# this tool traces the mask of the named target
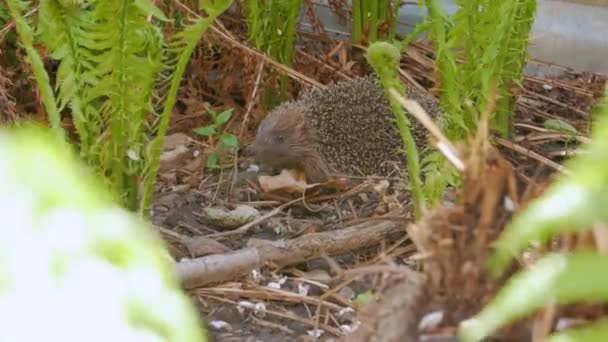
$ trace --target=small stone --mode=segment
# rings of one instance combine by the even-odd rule
[[[437,328],[441,323],[443,321],[444,313],[443,311],[436,311],[426,314],[420,321],[418,327],[418,332],[425,332],[433,330]]]
[[[345,287],[344,287],[337,293],[341,296],[349,300],[353,299],[355,297],[355,293],[353,289],[347,286]]]
[[[230,331],[233,330],[232,326],[228,323],[224,321],[216,320],[212,320],[214,321],[209,322],[209,326],[213,329],[218,330],[226,330]]]

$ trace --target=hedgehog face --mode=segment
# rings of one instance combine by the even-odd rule
[[[290,168],[291,169],[298,169],[302,164],[303,159],[306,155],[306,150],[310,148],[310,142],[307,142],[306,129],[303,115],[297,110],[286,110],[282,106],[269,113],[259,126],[256,136],[251,148],[256,160],[262,165],[276,169]]]

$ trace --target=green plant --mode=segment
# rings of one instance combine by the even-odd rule
[[[428,28],[431,40],[436,44],[436,58],[440,73],[441,95],[442,104],[449,114],[446,118],[446,133],[450,139],[461,139],[476,129],[480,114],[486,107],[492,86],[497,80],[499,97],[496,102],[496,109],[491,119],[491,128],[504,136],[510,135],[510,118],[513,112],[513,96],[512,89],[520,84],[524,65],[526,60],[529,35],[536,12],[536,0],[496,1],[487,0],[457,1],[458,11],[452,16],[447,16],[439,0],[425,0],[418,3],[426,5],[429,15],[422,25]],[[464,59],[464,63],[458,63],[460,58]],[[408,37],[408,43],[413,37]]]
[[[488,261],[490,275],[499,276],[510,266],[512,259],[521,253],[533,240],[545,244],[554,234],[585,231],[608,222],[608,212],[605,207],[608,200],[608,86],[594,130],[593,139],[588,146],[588,153],[582,154],[567,162],[571,173],[559,177],[544,193],[516,215],[495,243],[496,250]],[[464,341],[477,341],[503,326],[549,304],[568,304],[583,301],[608,301],[608,276],[603,272],[608,266],[608,255],[594,251],[580,250],[575,252],[549,254],[538,261],[531,267],[512,277],[501,291],[474,317],[462,323],[459,334]],[[593,337],[608,336],[608,324],[603,320],[588,327],[551,335],[550,341],[599,341]]]
[[[138,216],[118,206],[103,183],[82,161],[64,140],[45,127],[29,124],[0,129],[0,213],[10,224],[4,226],[3,237],[0,241],[0,302],[0,317],[10,317],[11,323],[0,328],[0,341],[27,341],[44,340],[67,341],[90,340],[93,332],[96,340],[148,340],[182,342],[206,342],[206,332],[194,307],[187,296],[183,293],[173,267],[173,262],[156,231]],[[97,288],[103,283],[103,290],[92,295],[90,289]],[[94,315],[85,315],[92,307],[96,309]],[[32,309],[14,309],[21,304]],[[44,166],[44,176],[40,174],[40,166]],[[25,326],[38,327],[24,330]]]
[[[504,136],[510,135],[511,127],[510,119],[514,112],[514,102],[512,89],[520,84],[523,68],[526,58],[527,44],[536,9],[536,0],[497,1],[487,0],[457,0],[458,10],[453,16],[447,14],[439,0],[419,0],[419,6],[426,6],[428,15],[400,45],[403,50],[419,34],[428,30],[430,40],[435,44],[435,58],[438,69],[436,74],[441,104],[446,115],[437,120],[448,139],[459,142],[476,131],[480,116],[487,106],[492,88],[496,82],[498,96],[491,120],[491,128]],[[455,169],[435,152],[430,152],[421,163],[426,180],[425,191],[430,203],[435,203],[447,185],[457,186],[460,182],[458,174]]]
[[[394,97],[389,92],[390,89],[395,89],[401,94],[405,94],[405,86],[399,81],[398,74],[400,59],[400,51],[398,47],[388,42],[375,42],[368,47],[367,58],[370,65],[374,68],[375,72],[378,76],[394,114],[397,127],[401,136],[406,154],[407,161],[408,175],[411,181],[413,193],[415,213],[416,218],[420,218],[425,206],[425,200],[422,188],[422,183],[420,177],[420,168],[417,147],[411,132],[411,125],[406,115],[404,110]]]
[[[373,43],[379,40],[392,41],[395,36],[398,12],[401,2],[398,0],[352,0],[352,39],[357,42]]]
[[[52,88],[50,84],[49,77],[46,71],[41,57],[37,52],[33,45],[34,41],[34,34],[33,30],[22,13],[28,8],[29,2],[20,0],[8,0],[7,3],[10,15],[15,21],[15,26],[19,36],[21,43],[27,54],[28,59],[35,77],[40,87],[40,94],[49,117],[49,121],[52,128],[55,133],[60,136],[65,136],[61,126],[61,118]]]
[[[257,50],[261,51],[270,57],[287,66],[291,66],[293,53],[297,21],[302,3],[302,0],[247,0],[245,1],[249,40]],[[284,100],[286,92],[287,79],[284,75],[279,76],[280,88],[280,98]],[[275,100],[270,90],[267,95],[267,100],[271,105]]]
[[[214,138],[218,140],[220,149],[229,148],[238,148],[238,139],[234,134],[222,132],[224,126],[231,118],[233,110],[232,108],[218,113],[209,108],[207,109],[212,118],[212,124],[194,129],[194,132],[202,136]],[[219,152],[215,151],[208,154],[207,167],[212,169],[219,168],[218,162],[219,158]]]
[[[160,22],[167,20],[162,12],[149,0],[67,1],[54,0],[41,2],[38,16],[40,39],[49,52],[50,57],[60,61],[56,82],[58,105],[38,52],[32,48],[32,29],[21,14],[27,8],[28,2],[10,0],[11,15],[17,20],[21,42],[25,47],[43,95],[44,103],[54,129],[60,133],[59,111],[69,107],[80,142],[80,154],[95,171],[104,177],[120,203],[130,210],[136,210],[147,216],[157,174],[161,150],[180,82],[193,50],[210,24],[231,5],[232,0],[201,1],[200,9],[205,15],[190,20],[184,29],[165,39],[160,29]]]

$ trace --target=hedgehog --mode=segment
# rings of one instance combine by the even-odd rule
[[[267,114],[258,127],[254,141],[250,146],[250,151],[263,169],[278,171],[282,169],[294,169],[303,171],[308,182],[318,183],[327,181],[336,176],[386,176],[397,167],[403,168],[406,162],[402,141],[394,121],[394,116],[382,87],[374,74],[342,82],[331,83],[325,88],[307,88],[298,99],[280,104]],[[407,87],[407,96],[418,102],[434,118],[440,114],[439,104],[436,98],[429,94],[412,87]],[[426,145],[426,132],[416,120],[411,119],[415,141],[419,149]]]

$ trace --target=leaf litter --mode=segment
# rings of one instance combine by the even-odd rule
[[[177,266],[187,288],[209,319],[228,323],[232,329],[211,329],[212,340],[313,341],[369,341],[372,337],[388,340],[393,336],[453,341],[457,324],[483,306],[505,280],[487,280],[482,271],[483,261],[487,258],[491,245],[513,213],[531,199],[539,195],[558,169],[552,163],[559,165],[568,157],[554,154],[555,150],[572,150],[587,137],[588,127],[581,113],[588,113],[599,96],[604,79],[596,75],[567,71],[559,78],[525,77],[515,116],[515,138],[506,143],[481,149],[479,141],[459,146],[467,166],[463,190],[413,224],[408,186],[398,179],[370,177],[363,179],[344,179],[332,184],[307,184],[300,174],[287,170],[276,176],[265,176],[250,168],[247,176],[243,170],[250,167],[250,160],[242,152],[233,168],[217,171],[201,170],[187,189],[180,189],[180,197],[191,197],[187,203],[179,203],[155,218],[164,229],[215,241],[226,249],[225,253],[206,254],[194,259],[186,246],[172,243],[185,259]],[[273,79],[266,74],[286,72],[243,47],[245,40],[242,22],[227,15],[209,38],[219,51],[213,62],[194,63],[199,70],[192,75],[201,101],[207,101],[222,110],[234,108],[235,123],[249,110],[250,116],[239,140],[244,145],[251,139],[266,109],[259,96],[250,96],[256,87],[263,89],[272,85]],[[341,49],[351,55],[356,48],[306,33],[299,33],[303,48],[295,52],[296,60],[291,77],[293,94],[313,80],[321,84],[362,74],[365,68],[349,59],[345,63]],[[433,87],[432,50],[422,42],[415,42],[404,58],[403,70],[404,82],[413,81],[428,90]],[[211,223],[196,214],[210,209],[231,213],[241,204],[259,210],[260,216],[230,231],[221,222]],[[534,321],[529,319],[503,331],[503,338],[526,338]],[[206,80],[211,68],[223,75],[220,82]],[[175,191],[165,188],[158,193],[158,202]],[[198,121],[183,131],[210,123]],[[235,76],[235,61],[239,62],[239,77]],[[234,125],[228,129],[235,133],[241,128]],[[183,93],[195,103],[186,87]],[[566,315],[560,322],[568,322]]]

